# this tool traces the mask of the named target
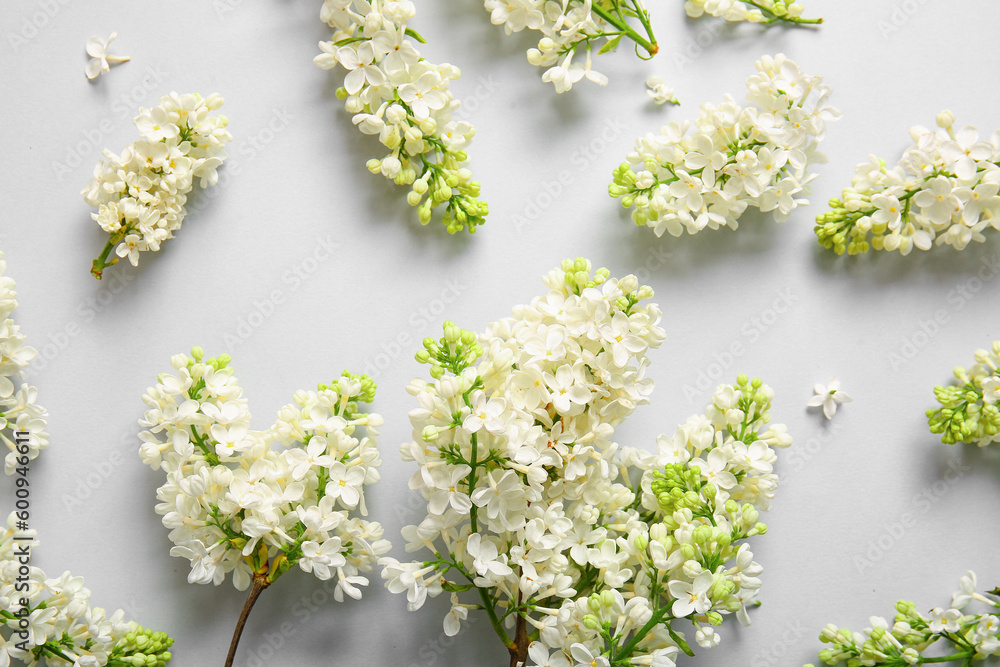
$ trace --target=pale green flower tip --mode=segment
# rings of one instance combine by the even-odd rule
[[[196,361],[200,361],[204,356],[204,351],[202,347],[198,346],[194,346],[191,350],[191,357]]]
[[[584,626],[591,630],[596,631],[601,630],[601,624],[599,620],[596,616],[590,614],[584,615],[583,622]]]

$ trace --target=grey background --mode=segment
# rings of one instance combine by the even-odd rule
[[[539,277],[563,258],[585,255],[619,275],[636,272],[656,289],[669,341],[652,355],[656,391],[618,433],[619,442],[653,447],[655,437],[703,409],[718,376],[761,375],[776,390],[775,421],[785,421],[797,441],[778,466],[782,477],[767,536],[754,540],[753,551],[766,569],[762,600],[749,629],[727,621],[722,645],[682,664],[798,665],[815,659],[818,631],[827,621],[862,628],[871,614],[891,615],[896,598],[912,597],[923,610],[946,602],[966,569],[977,569],[984,587],[1000,584],[995,507],[1000,499],[999,451],[943,446],[927,431],[923,411],[933,405],[932,387],[997,337],[998,278],[977,282],[977,270],[1000,259],[998,239],[957,253],[948,247],[905,258],[891,255],[842,260],[818,248],[811,227],[820,205],[800,209],[784,225],[748,214],[741,229],[662,239],[635,227],[606,191],[610,173],[640,135],[671,119],[694,119],[700,102],[742,93],[755,58],[781,50],[830,83],[845,117],[830,128],[813,204],[837,195],[869,151],[893,161],[907,145],[910,125],[931,123],[943,107],[987,132],[998,126],[1000,52],[992,47],[1000,6],[993,2],[809,0],[807,13],[828,19],[818,31],[687,22],[679,0],[652,7],[661,54],[646,63],[623,49],[596,62],[611,79],[607,89],[584,85],[558,98],[524,57],[530,36],[505,37],[476,2],[423,1],[412,26],[427,37],[426,58],[459,64],[465,75],[453,85],[478,133],[469,153],[492,213],[478,234],[449,237],[437,222],[422,229],[400,191],[363,167],[381,146],[355,129],[333,94],[338,78],[310,63],[327,31],[318,18],[318,2],[179,1],[168,3],[15,0],[0,6],[2,193],[0,240],[22,300],[16,318],[42,356],[32,377],[51,416],[52,445],[33,470],[34,523],[43,542],[35,561],[53,576],[66,569],[85,577],[95,604],[117,609],[176,637],[176,665],[221,665],[244,596],[227,583],[217,589],[186,584],[187,561],[168,557],[169,541],[152,507],[161,475],[145,468],[135,455],[141,394],[168,365],[170,355],[200,343],[210,354],[228,351],[260,428],[294,393],[350,369],[376,368],[385,466],[369,506],[397,542],[400,527],[422,517],[397,446],[409,438],[407,380],[423,372],[411,355],[446,317],[475,330],[543,291]],[[223,94],[235,139],[221,185],[199,196],[180,234],[139,266],[115,265],[98,284],[87,272],[105,240],[79,194],[105,146],[117,151],[136,138],[131,116],[170,90]],[[312,576],[293,571],[262,597],[248,625],[238,664],[503,665],[507,655],[481,618],[453,640],[442,640],[443,598],[412,614],[375,579],[361,602],[306,604],[327,597]],[[133,57],[91,85],[84,76],[86,38],[118,30],[113,52]],[[814,385],[836,374],[854,399],[829,423],[805,406]],[[642,81],[653,72],[674,84],[683,107],[666,109],[649,106]],[[283,300],[269,317],[253,315],[276,290]],[[784,315],[768,311],[783,292],[794,302]],[[322,241],[338,246],[326,261],[313,258]],[[566,184],[555,198],[546,192],[561,177]],[[739,358],[717,356],[740,343]]]

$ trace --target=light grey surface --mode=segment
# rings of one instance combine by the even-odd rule
[[[872,152],[893,161],[907,144],[910,125],[931,124],[942,107],[988,132],[999,125],[1000,89],[994,85],[1000,54],[992,45],[1000,8],[995,2],[810,0],[807,12],[828,19],[820,30],[733,28],[685,20],[680,0],[652,7],[662,53],[642,63],[625,50],[597,61],[611,81],[606,90],[586,85],[558,98],[523,57],[530,38],[505,38],[475,0],[421,2],[413,26],[425,35],[427,58],[456,63],[465,74],[454,86],[478,132],[469,154],[492,215],[477,235],[449,237],[440,227],[420,228],[401,191],[365,171],[364,162],[381,147],[358,133],[333,95],[337,76],[312,66],[317,41],[327,36],[314,1],[15,1],[0,6],[2,191],[0,242],[22,298],[17,318],[33,345],[50,356],[32,379],[51,414],[52,445],[33,470],[38,564],[54,575],[66,569],[85,577],[97,605],[126,608],[139,621],[175,636],[177,665],[221,665],[243,597],[227,583],[218,589],[186,584],[187,561],[168,557],[169,541],[152,508],[160,474],[144,469],[135,452],[142,393],[175,353],[200,343],[210,354],[229,351],[259,428],[300,388],[376,363],[385,465],[370,505],[397,543],[399,527],[421,518],[397,446],[409,437],[407,379],[424,371],[394,340],[436,335],[444,317],[476,330],[541,292],[540,276],[565,257],[584,255],[618,275],[638,271],[656,291],[669,341],[652,355],[653,399],[618,430],[620,442],[653,446],[654,438],[703,408],[711,392],[698,389],[699,373],[758,374],[776,389],[775,420],[786,422],[797,441],[779,465],[782,481],[766,535],[752,546],[765,571],[764,603],[747,629],[727,621],[721,646],[682,664],[797,665],[815,659],[818,630],[827,622],[863,627],[871,614],[891,615],[898,597],[912,597],[922,609],[945,603],[965,569],[977,569],[984,587],[1000,583],[995,507],[1000,499],[999,452],[944,447],[927,431],[923,411],[933,405],[932,387],[997,337],[998,277],[976,284],[979,268],[1000,262],[998,239],[959,253],[945,247],[924,255],[837,259],[817,247],[811,223],[821,206],[802,208],[785,224],[748,216],[742,229],[660,240],[633,225],[606,190],[611,171],[639,136],[670,119],[694,118],[701,102],[744,93],[743,83],[759,55],[782,51],[827,80],[845,117],[830,128],[813,202],[820,204],[848,185],[854,165]],[[170,90],[223,94],[235,139],[223,180],[191,213],[179,235],[138,267],[115,265],[98,284],[87,273],[105,240],[79,194],[104,146],[118,151],[137,136],[130,117]],[[481,618],[454,640],[442,641],[443,599],[412,614],[375,579],[361,602],[302,605],[318,587],[315,578],[293,571],[262,597],[245,634],[239,665],[503,665],[507,655]],[[118,31],[113,51],[133,57],[91,85],[84,76],[86,38]],[[853,398],[830,423],[805,407],[814,385],[836,374]],[[651,108],[642,83],[653,72],[674,85],[684,107]],[[276,289],[284,301],[243,341],[240,327]],[[292,631],[269,661],[250,662],[284,621]],[[776,317],[768,310],[780,294],[790,295],[792,306]],[[568,186],[554,199],[544,195],[563,170]],[[322,241],[338,246],[326,261],[311,260]],[[735,342],[745,351],[736,359],[716,358]]]

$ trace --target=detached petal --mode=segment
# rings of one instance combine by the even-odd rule
[[[86,49],[87,54],[95,58],[101,58],[105,53],[107,46],[106,42],[96,37],[92,37],[87,40]]]
[[[102,67],[102,61],[98,58],[92,58],[88,63],[86,67],[86,75],[88,79],[92,80],[96,79],[100,75]]]

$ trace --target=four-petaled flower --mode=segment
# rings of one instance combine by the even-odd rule
[[[814,385],[814,390],[816,395],[812,397],[808,403],[808,407],[818,407],[822,406],[823,412],[827,419],[832,419],[837,409],[838,404],[852,401],[851,397],[840,389],[840,383],[835,377],[830,380],[826,386],[819,384]]]

